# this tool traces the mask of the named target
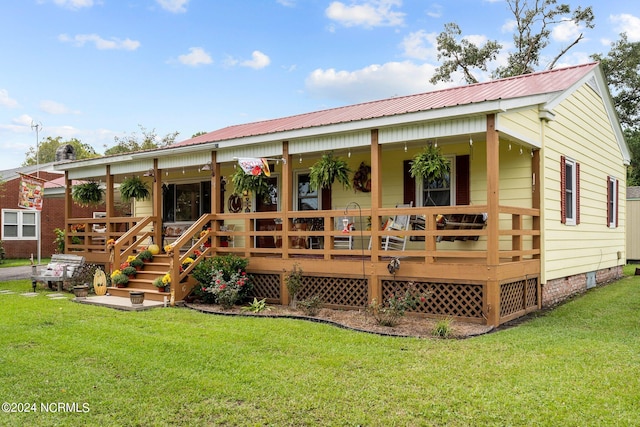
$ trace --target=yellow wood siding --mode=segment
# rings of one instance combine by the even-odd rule
[[[497,131],[506,134],[533,145],[538,147],[540,144],[540,122],[538,116],[538,108],[529,108],[501,114],[498,115]]]
[[[543,282],[554,279],[624,264],[625,238],[625,201],[626,173],[621,154],[601,99],[589,86],[585,85],[554,109],[556,120],[547,123],[545,132],[543,167],[544,178],[543,223],[544,243]],[[570,157],[580,164],[580,224],[576,226],[563,225],[560,220],[560,156]],[[619,180],[618,208],[619,226],[612,229],[607,226],[607,194],[606,179],[610,174]]]

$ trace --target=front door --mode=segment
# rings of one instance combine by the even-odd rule
[[[257,196],[255,201],[256,205],[256,212],[273,212],[278,210],[278,181],[277,176],[272,176],[268,178],[269,190],[269,197],[263,197]],[[278,224],[272,219],[256,219],[256,231],[269,231],[280,230],[283,224]],[[259,236],[256,240],[256,247],[261,248],[275,248],[277,243],[274,236]]]

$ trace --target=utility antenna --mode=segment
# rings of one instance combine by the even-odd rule
[[[35,128],[36,136],[36,175],[39,179],[39,133],[43,126],[41,122],[36,122],[32,120],[31,125],[31,129],[34,130]]]

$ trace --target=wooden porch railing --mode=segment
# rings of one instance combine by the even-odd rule
[[[113,256],[109,255],[112,263],[111,270],[115,269],[141,246],[147,244],[149,239],[154,234],[153,229],[157,224],[157,220],[155,216],[148,216],[139,219],[128,231],[115,240],[115,245],[110,249]]]

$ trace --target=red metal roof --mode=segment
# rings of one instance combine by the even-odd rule
[[[171,147],[219,141],[336,124],[418,112],[491,101],[511,99],[566,90],[598,65],[597,62],[540,72],[475,84],[462,86],[418,94],[387,99],[307,113],[298,115],[244,124],[230,126],[174,144]]]

